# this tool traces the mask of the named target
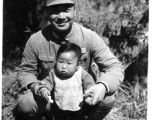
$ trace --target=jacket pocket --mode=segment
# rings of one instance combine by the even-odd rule
[[[39,59],[42,61],[47,62],[53,62],[54,58],[53,54],[52,56],[50,55],[39,55]]]
[[[53,68],[55,64],[55,56],[51,55],[39,55],[40,65],[40,69],[41,77],[46,77],[46,74],[47,76],[49,72],[52,68],[53,70]]]

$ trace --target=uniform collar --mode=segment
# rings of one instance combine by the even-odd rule
[[[71,30],[66,36],[61,35],[63,36],[61,36],[57,35],[52,29],[52,34],[56,39],[60,39],[60,36],[63,40],[63,38],[67,41],[69,41],[74,32],[73,31],[73,24]]]

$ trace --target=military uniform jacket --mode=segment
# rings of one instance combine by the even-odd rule
[[[74,43],[80,46],[82,51],[82,61],[81,66],[86,70],[92,75],[91,66],[92,58],[97,64],[101,73],[103,74],[99,77],[101,78],[95,79],[96,84],[97,83],[102,83],[106,86],[108,94],[114,93],[116,89],[118,89],[119,86],[123,80],[124,76],[124,72],[123,68],[121,64],[118,60],[113,54],[105,43],[101,37],[94,32],[74,22],[72,26],[72,28],[70,32],[67,36],[59,36],[52,31],[52,26],[50,25],[43,29],[32,35],[31,36],[27,42],[24,50],[22,60],[18,74],[18,79],[20,83],[22,88],[26,87],[29,84],[43,79],[48,75],[50,70],[52,70],[55,65],[56,61],[56,57],[57,51],[61,44],[68,42]]]

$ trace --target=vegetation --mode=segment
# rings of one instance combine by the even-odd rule
[[[123,83],[118,90],[117,95],[117,99],[115,106],[108,116],[104,120],[110,120],[114,119],[119,120],[129,120],[127,119],[136,120],[146,120],[147,108],[147,88],[142,85],[144,84],[140,81],[146,81],[147,74],[148,60],[148,39],[147,35],[148,31],[149,15],[149,0],[85,0],[76,0],[77,10],[75,20],[82,25],[95,31],[102,37],[111,50],[119,59],[123,63],[125,70],[125,79]],[[4,10],[3,19],[4,23],[3,28],[3,71],[3,93],[2,116],[3,120],[15,119],[14,118],[15,115],[12,115],[12,111],[16,104],[16,100],[19,96],[18,92],[19,88],[16,81],[16,71],[21,61],[21,58],[24,47],[30,35],[39,30],[44,28],[48,24],[48,20],[46,14],[44,4],[45,6],[45,1],[39,0],[23,0],[25,1],[16,0],[15,2],[10,0],[4,0]],[[99,69],[95,68],[95,73],[99,76],[98,70]]]

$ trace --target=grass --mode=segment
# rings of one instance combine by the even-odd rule
[[[134,82],[130,83],[125,80],[116,92],[116,102],[113,108],[106,118],[103,119],[106,120],[147,120],[147,80],[146,78],[141,80],[142,79],[137,77],[139,76],[133,76],[132,81]],[[100,75],[96,65],[94,64],[93,63],[92,67],[97,77],[101,76]]]
[[[134,84],[136,85],[131,85],[130,83],[126,82],[124,82],[119,88],[116,94],[116,102],[114,107],[110,113],[104,120],[136,120],[147,120],[147,88],[143,88],[139,83]]]

